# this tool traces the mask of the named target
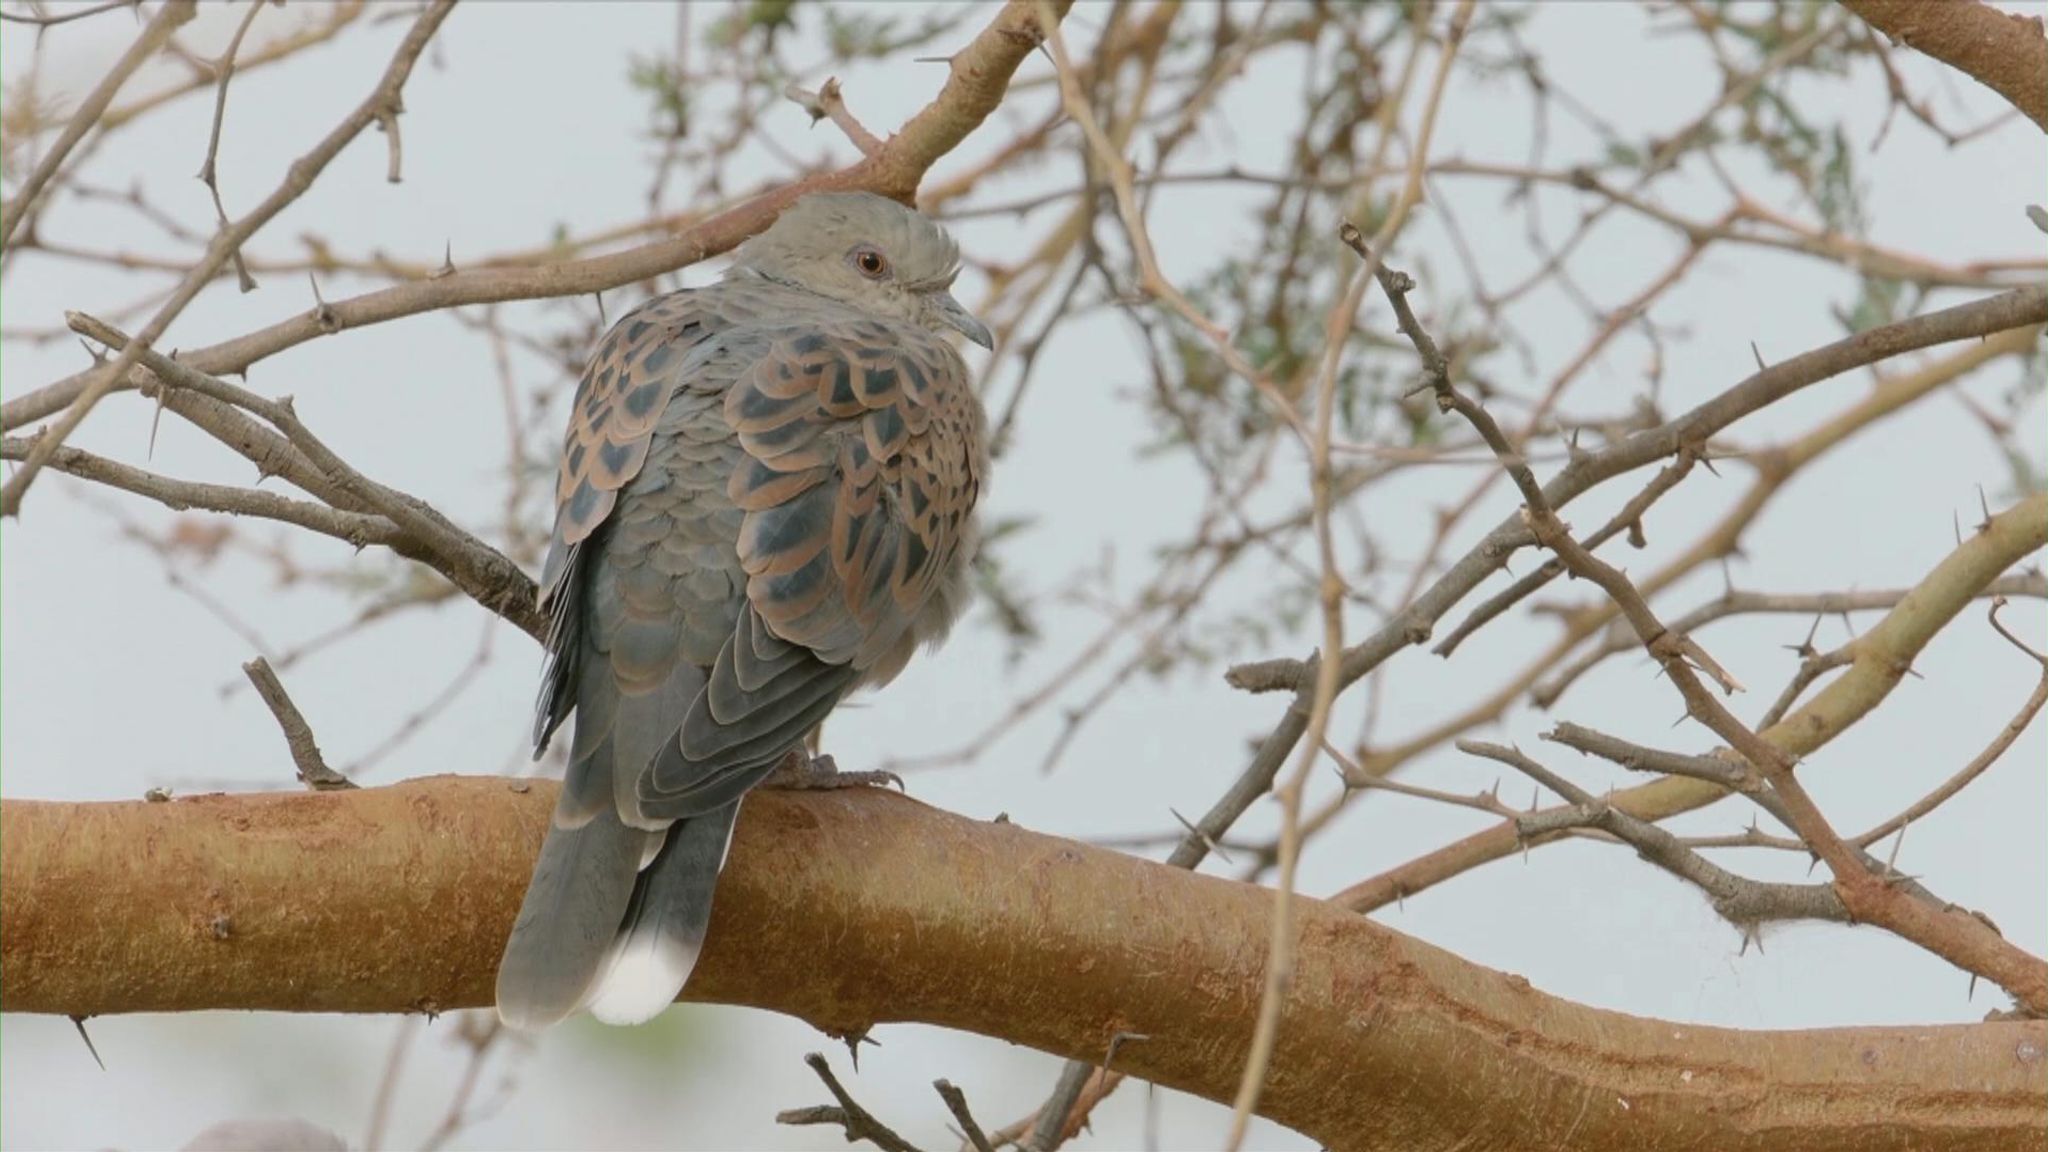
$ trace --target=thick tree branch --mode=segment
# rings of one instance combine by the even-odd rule
[[[910,1020],[976,1032],[1075,1057],[1097,1057],[1119,1031],[1147,1035],[1116,1056],[1127,1073],[1221,1101],[1233,1093],[1261,991],[1271,896],[1261,889],[936,810],[879,790],[821,795],[760,794],[748,800],[691,998],[769,1008],[842,1032]],[[1674,1025],[1576,1006],[1318,901],[1301,899],[1293,979],[1261,1113],[1338,1148],[2010,1148],[2038,1140],[2048,1099],[2048,1023],[1750,1033]],[[10,1010],[75,1015],[217,1009],[373,1012],[438,1011],[488,1003],[496,963],[554,798],[546,782],[444,777],[349,792],[206,796],[161,803],[0,803],[0,998]]]
[[[2040,17],[2004,12],[1977,0],[1841,0],[1842,5],[1895,42],[1940,60],[1994,90],[2042,129],[2048,132],[2048,43]]]

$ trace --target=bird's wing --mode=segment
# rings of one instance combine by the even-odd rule
[[[549,656],[536,709],[534,741],[537,756],[575,703],[582,617],[579,592],[588,566],[586,545],[611,516],[622,490],[638,475],[646,461],[658,423],[686,373],[686,362],[696,347],[723,327],[712,293],[680,292],[656,298],[619,319],[590,358],[576,391],[556,482],[556,519],[539,586],[539,606],[550,613]]]
[[[981,415],[964,363],[951,347],[929,331],[878,321],[845,309],[819,309],[819,316],[784,322],[759,356],[735,375],[723,394],[723,413],[742,451],[726,493],[743,514],[737,552],[746,577],[746,608],[712,666],[707,686],[683,719],[680,734],[640,780],[639,800],[648,815],[686,816],[722,807],[752,785],[860,680],[900,666],[932,601],[972,548],[971,516],[981,479]]]

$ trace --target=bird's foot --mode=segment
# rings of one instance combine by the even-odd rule
[[[886,771],[841,772],[830,755],[812,755],[802,747],[791,751],[763,782],[763,787],[787,790],[829,790],[845,788],[894,785],[900,790],[907,790],[898,774]]]

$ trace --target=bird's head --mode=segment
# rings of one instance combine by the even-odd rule
[[[958,246],[942,227],[906,206],[874,194],[855,193],[815,193],[793,202],[768,229],[737,248],[733,273],[759,275],[934,330],[953,330],[985,348],[992,348],[993,334],[952,296],[949,290],[959,270]]]

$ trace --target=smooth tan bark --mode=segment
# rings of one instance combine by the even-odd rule
[[[932,809],[894,794],[759,794],[748,801],[690,998],[763,1007],[842,1033],[885,1022],[916,1021],[977,1032],[1065,1055],[1098,1058],[1118,1031],[1147,1035],[1118,1048],[1119,1070],[1216,1100],[1234,1091],[1261,992],[1270,897],[1261,889]],[[2048,1138],[2048,1022],[1751,1033],[1664,1023],[1576,1006],[1321,902],[1303,900],[1295,975],[1262,1113],[1341,1149],[1529,1148],[2014,1148]],[[499,947],[515,912],[554,794],[549,783],[445,776],[353,792],[204,796],[157,803],[0,802],[0,1004],[9,1010],[74,1015],[212,1009],[367,1012],[432,1011],[488,1004]]]

